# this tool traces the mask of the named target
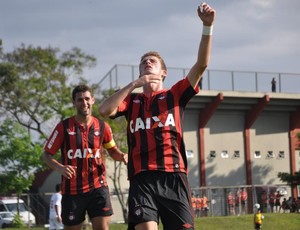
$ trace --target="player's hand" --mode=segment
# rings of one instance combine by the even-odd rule
[[[76,171],[77,167],[75,166],[68,165],[64,165],[59,171],[62,175],[68,179],[70,179],[74,176],[76,175]]]
[[[214,9],[210,7],[207,3],[203,3],[197,8],[198,15],[202,21],[204,25],[209,26],[211,26],[213,24],[215,16],[216,13]]]
[[[128,154],[127,153],[123,153],[122,158],[123,163],[126,165],[127,165],[128,161]]]
[[[135,86],[137,87],[141,87],[147,84],[152,84],[150,83],[156,84],[160,83],[162,81],[163,77],[161,76],[156,75],[152,74],[146,74],[144,75],[140,75],[138,79],[135,82]]]

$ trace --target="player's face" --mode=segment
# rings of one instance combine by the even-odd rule
[[[150,74],[161,75],[166,75],[165,72],[165,70],[162,70],[161,62],[160,61],[157,57],[153,56],[146,56],[140,63],[140,75]]]
[[[73,103],[77,111],[77,114],[80,115],[84,116],[84,117],[88,116],[92,114],[92,105],[94,104],[95,100],[94,98],[89,91],[85,91],[87,92],[81,92],[76,94],[75,101],[74,99]]]

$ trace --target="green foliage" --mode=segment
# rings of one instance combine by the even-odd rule
[[[93,56],[86,55],[77,48],[73,48],[71,51],[60,54],[59,49],[50,47],[45,48],[22,45],[10,53],[0,52],[0,109],[6,117],[12,117],[29,130],[37,132],[40,136],[41,140],[45,140],[50,131],[46,124],[52,120],[61,120],[69,116],[73,112],[70,94],[73,87],[69,82],[71,76],[81,82],[85,80],[81,75],[85,67],[93,67],[97,61]]]
[[[300,169],[297,173],[296,171],[294,175],[289,173],[284,172],[280,172],[276,175],[280,178],[281,181],[288,183],[286,184],[295,185],[300,185]]]
[[[30,137],[24,128],[19,124],[10,119],[6,119],[3,123],[0,128],[0,165],[1,169],[0,180],[0,192],[7,193],[11,192],[15,192],[20,195],[24,191],[28,190],[31,185],[34,178],[34,173],[37,169],[42,168],[42,163],[40,159],[42,151],[42,145],[38,144],[32,145]]]
[[[0,176],[0,191],[4,193],[13,191],[19,194],[29,189],[34,179],[34,172],[45,166],[41,160],[42,148],[42,143],[44,143],[53,127],[53,123],[57,123],[58,121],[70,116],[74,113],[71,97],[71,91],[74,87],[70,82],[71,78],[76,79],[72,83],[87,82],[82,76],[84,67],[94,67],[96,60],[94,57],[84,54],[80,49],[76,48],[61,54],[57,48],[48,47],[44,48],[31,46],[22,45],[11,52],[5,54],[1,42],[0,47],[0,112],[1,116],[0,145],[0,165],[2,169]]]
[[[16,214],[14,217],[12,224],[12,227],[15,228],[25,228],[26,226],[26,225],[22,219],[21,218],[19,214]]]

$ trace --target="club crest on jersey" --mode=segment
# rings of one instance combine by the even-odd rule
[[[137,131],[141,130],[159,128],[169,126],[174,126],[175,128],[175,122],[173,114],[169,113],[171,114],[162,114],[158,116],[149,117],[144,119],[143,121],[143,119],[139,117],[134,120],[131,120],[129,124],[130,129],[131,133],[137,132]]]
[[[72,135],[76,135],[76,132],[70,129],[67,129],[68,134],[74,136]]]
[[[137,205],[134,209],[134,214],[137,218],[141,219],[143,217],[144,211],[143,213],[143,208],[139,205]]]
[[[142,102],[138,99],[133,100],[134,103],[140,103]]]

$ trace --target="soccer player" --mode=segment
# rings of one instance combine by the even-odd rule
[[[183,112],[190,99],[199,92],[198,84],[209,62],[212,39],[212,31],[215,14],[215,10],[205,3],[198,7],[198,15],[203,23],[203,32],[196,61],[186,77],[178,82],[169,89],[164,89],[163,82],[167,75],[167,69],[164,61],[159,53],[152,51],[145,54],[141,57],[139,68],[140,76],[107,99],[99,106],[99,111],[102,116],[112,118],[124,115],[128,121],[127,134],[129,154],[128,161],[128,177],[130,181],[129,198],[129,224],[128,229],[144,230],[157,229],[160,217],[165,229],[194,229],[193,210],[191,204],[191,193],[187,175],[187,161],[183,138]],[[132,90],[143,87],[143,93],[133,93]]]
[[[254,214],[254,226],[255,230],[257,230],[261,229],[262,223],[262,219],[263,221],[264,217],[261,212],[261,210],[259,207],[256,212]]]
[[[114,160],[122,161],[127,165],[127,154],[122,153],[116,145],[113,138],[111,129],[107,123],[92,116],[92,107],[95,101],[92,91],[87,85],[79,85],[73,89],[72,96],[73,104],[77,111],[75,116],[66,119],[57,124],[49,138],[44,148],[43,159],[48,166],[62,175],[62,221],[64,225],[64,229],[80,230],[87,211],[94,230],[109,230],[110,217],[113,213],[110,200],[108,187],[105,172],[105,166],[102,160],[102,153],[103,147],[107,150],[109,154]],[[60,149],[61,151],[61,163],[53,157]]]

